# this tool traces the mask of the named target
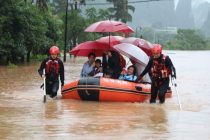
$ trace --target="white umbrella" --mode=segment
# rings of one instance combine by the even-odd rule
[[[150,42],[140,38],[133,37],[129,37],[124,39],[120,42],[123,43],[129,43],[137,46],[143,50],[148,56],[152,56],[152,54],[151,50],[153,46]]]
[[[113,48],[118,52],[124,55],[130,59],[136,62],[135,67],[136,65],[137,71],[137,75],[140,75],[142,73],[149,61],[149,58],[145,52],[138,47],[134,45],[127,43],[122,43],[120,44],[114,45]],[[144,78],[146,79],[143,79],[147,82],[151,82],[151,81],[148,74],[146,74]]]
[[[137,63],[138,63],[143,66],[146,66],[149,60],[149,58],[143,50],[142,50],[138,47],[134,45],[127,43],[123,43],[115,45],[114,44],[113,48],[120,53],[126,56]]]

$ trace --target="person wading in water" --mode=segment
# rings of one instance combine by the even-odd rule
[[[47,96],[52,98],[55,99],[57,98],[57,92],[59,88],[59,75],[60,77],[61,85],[61,89],[64,85],[64,67],[63,63],[58,57],[59,52],[59,48],[56,46],[52,46],[49,51],[50,55],[50,57],[43,60],[38,71],[39,75],[44,79],[47,81],[45,81],[46,85],[45,86],[46,90],[46,94]]]
[[[149,72],[150,73],[152,82],[151,87],[151,96],[150,103],[156,103],[156,101],[157,95],[158,95],[160,103],[163,104],[165,101],[165,95],[169,86],[169,76],[171,75],[172,78],[176,78],[176,72],[172,62],[170,58],[162,53],[162,46],[159,44],[154,44],[152,49],[152,53],[153,57],[151,57],[145,69],[138,77],[136,81],[137,82],[142,79],[142,78],[145,74]]]

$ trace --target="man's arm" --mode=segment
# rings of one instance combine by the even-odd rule
[[[170,58],[167,56],[166,59],[166,67],[168,67],[169,68],[171,72],[171,76],[175,78],[176,78],[176,70]]]
[[[142,78],[145,74],[149,72],[152,66],[153,61],[151,57],[148,63],[143,72],[139,75],[135,81],[136,82],[138,82],[141,78],[142,80]]]
[[[143,77],[145,74],[149,72],[152,66],[153,61],[151,57],[147,65],[144,70],[140,75],[139,77]]]

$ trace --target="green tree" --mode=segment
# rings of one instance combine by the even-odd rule
[[[89,40],[94,40],[100,36],[102,36],[96,33],[90,33],[84,32],[85,28],[91,24],[100,20],[104,20],[108,18],[109,16],[109,12],[110,11],[101,9],[97,10],[94,8],[88,8],[90,9],[86,9],[85,13],[86,17],[83,17],[80,10],[71,10],[68,15],[68,33],[67,37],[69,40],[68,39],[68,44],[70,44],[71,48],[76,46],[76,44]],[[64,16],[63,14],[63,18],[64,20]]]
[[[50,4],[54,9],[54,14],[62,15],[63,12],[64,14],[67,4],[67,0],[52,0],[54,1]],[[69,2],[68,5],[69,9],[73,10],[74,8],[75,10],[76,5],[75,5],[76,3],[74,2],[77,2],[77,8],[80,3],[80,5],[84,5],[86,4],[86,0],[73,0]]]
[[[42,12],[35,6],[30,3],[26,2],[23,0],[10,0],[1,2],[3,6],[0,10],[0,37],[1,35],[0,42],[0,59],[4,62],[9,62],[15,63],[19,61],[24,61],[26,56],[27,61],[29,61],[31,54],[40,54],[50,47],[49,46],[58,42],[60,38],[61,30],[60,30],[62,22],[50,14],[50,11],[46,12]]]
[[[92,23],[97,21],[98,16],[97,18],[98,15],[97,10],[93,7],[92,8],[86,9],[85,14],[87,17],[88,20],[89,18],[89,22],[93,22]]]
[[[98,20],[108,20],[111,14],[108,10],[109,9],[98,9],[98,18],[97,16]]]
[[[12,61],[12,62],[17,61],[17,58],[21,57],[23,60],[24,56],[25,51],[26,52],[23,44],[24,36],[22,32],[20,32],[22,29],[23,28],[19,22],[18,19],[20,15],[22,9],[16,5],[19,3],[21,3],[21,1],[19,0],[16,1],[12,0],[7,0],[9,1],[4,1],[0,4],[2,4],[2,8],[0,10],[0,23],[1,27],[0,36],[1,36],[0,41],[0,59],[2,59],[8,62],[8,61]]]
[[[205,38],[200,32],[201,31],[196,30],[186,29],[179,29],[177,34],[174,38],[165,45],[167,47],[165,48],[171,49],[188,50],[200,50],[209,49],[207,40]]]
[[[118,21],[119,20],[120,20],[125,23],[129,22],[127,21],[132,21],[132,17],[129,12],[130,11],[134,12],[135,10],[135,8],[133,6],[129,5],[128,4],[128,0],[107,0],[108,2],[112,2],[114,6],[115,7],[110,7],[109,9],[110,13],[114,13],[111,16],[111,18],[113,18]]]
[[[97,11],[97,9],[93,7],[91,8],[86,9],[85,13],[86,17],[88,23],[86,24],[90,24],[101,20],[108,20],[111,14],[110,13],[107,9],[98,9]]]
[[[65,9],[67,4],[67,0],[53,0],[53,3],[49,4],[53,7],[54,13],[54,14],[58,14],[59,15],[65,12]]]
[[[210,50],[210,38],[208,38],[207,41],[207,49]]]
[[[41,10],[43,11],[48,10],[48,8],[46,0],[37,0],[36,3],[37,7]]]
[[[71,10],[71,12],[69,12],[68,17],[68,25],[67,29],[68,28],[67,32],[68,44],[71,44],[69,45],[75,47],[77,43],[83,41],[84,37],[84,31],[86,24],[85,18],[81,16],[79,11],[75,10]],[[63,18],[64,20],[64,15]]]
[[[147,27],[139,29],[136,30],[136,37],[140,37],[138,38],[144,37],[142,38],[151,42],[155,41],[154,40],[154,29]]]
[[[50,39],[46,37],[47,27],[47,23],[44,19],[44,18],[38,10],[33,6],[29,5],[25,7],[22,8],[24,9],[22,13],[23,16],[19,16],[19,20],[18,20],[20,24],[23,28],[22,27],[21,31],[23,34],[24,38],[23,42],[27,52],[27,58],[26,58],[29,63],[31,54],[34,50],[38,50],[38,48],[42,47],[48,44],[49,44]]]
[[[47,28],[46,35],[48,38],[52,40],[53,44],[58,44],[58,41],[62,40],[63,37],[62,36],[63,32],[62,34],[63,23],[62,19],[59,19],[61,18],[55,15],[52,15],[52,12],[49,12],[44,14],[43,13],[44,19],[47,23]]]
[[[86,17],[86,27],[93,23],[97,22],[98,21],[105,20],[109,19],[110,15],[110,13],[108,9],[99,9],[97,10],[96,8],[92,7],[93,8],[86,9],[85,13]],[[89,40],[94,40],[100,37],[100,36],[102,36],[97,33],[85,33],[87,34],[86,39]],[[105,32],[104,35],[106,34]]]

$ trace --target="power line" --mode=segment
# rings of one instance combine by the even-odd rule
[[[167,1],[174,1],[172,0],[137,0],[135,1],[128,1],[128,3],[123,2],[119,2],[119,3],[124,4],[131,4],[140,3],[153,2]],[[107,2],[103,3],[87,3],[84,5],[111,5],[114,3],[112,2]]]
[[[165,2],[163,1],[169,2],[170,1],[171,2],[175,0],[134,0],[136,1],[132,1],[124,2],[123,1],[118,3],[123,4],[129,4],[142,3],[157,2]],[[81,6],[87,6],[85,5],[90,6],[105,5],[113,5],[113,2],[107,2],[95,3],[96,2],[92,3],[81,4],[77,3]],[[74,5],[76,4],[71,2],[69,4],[73,6]],[[63,7],[65,6],[60,6]]]

